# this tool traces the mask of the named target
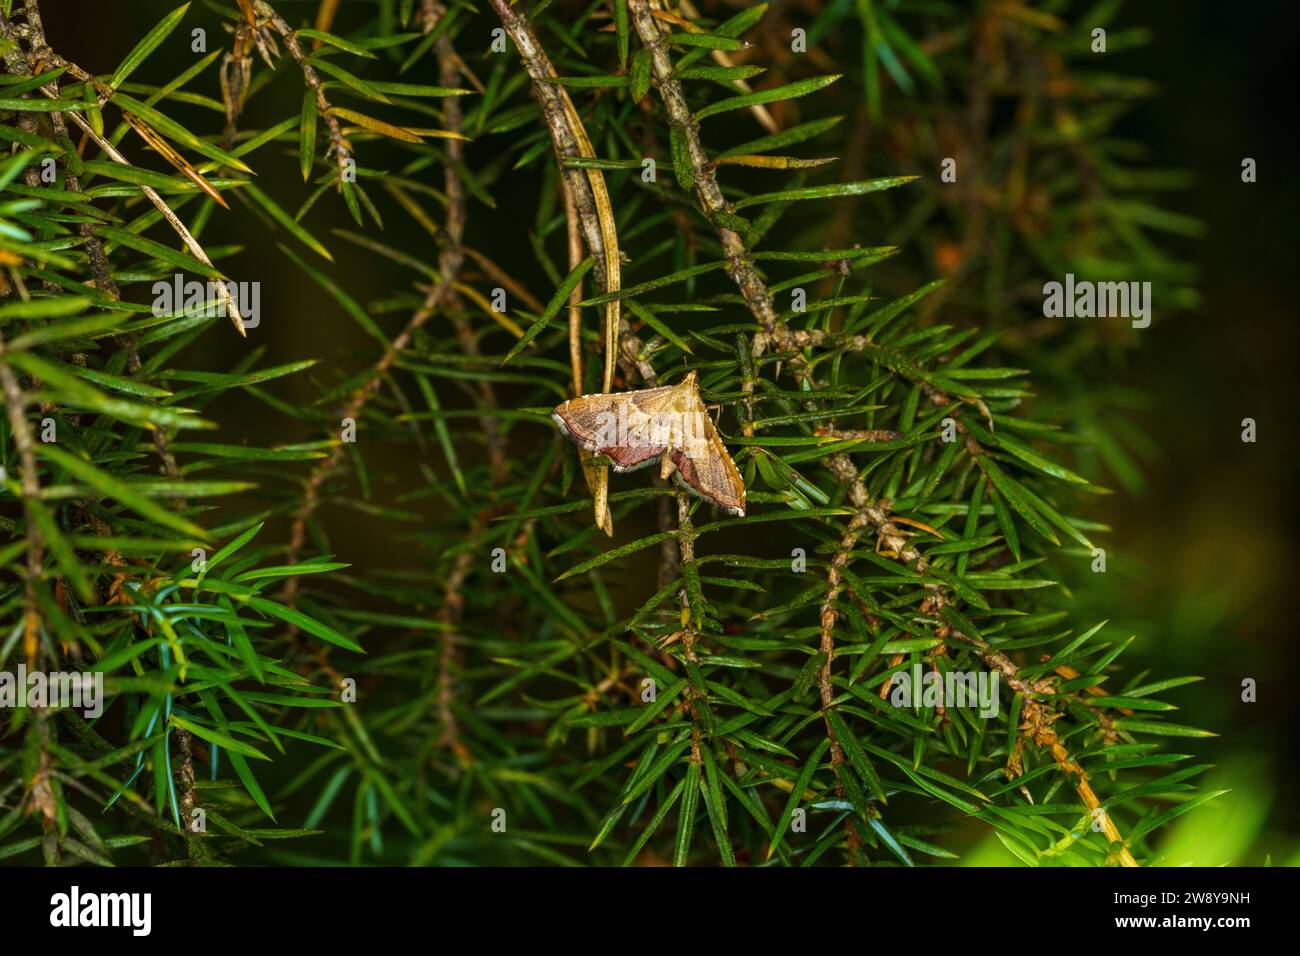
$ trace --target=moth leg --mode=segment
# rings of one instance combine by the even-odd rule
[[[676,469],[676,466],[672,459],[671,450],[664,453],[661,458],[660,471],[660,478],[664,480],[668,479]]]

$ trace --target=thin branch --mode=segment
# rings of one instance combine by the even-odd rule
[[[28,9],[29,23],[25,26],[14,25],[0,15],[0,32],[9,40],[26,39],[34,46],[29,56],[29,71],[33,62],[46,66],[63,67],[76,78],[97,88],[104,88],[87,71],[58,55],[46,44],[43,33],[31,21],[35,0],[29,0]],[[156,207],[196,259],[215,270],[212,261],[172,209],[152,187],[140,184],[139,189]],[[133,166],[108,140],[96,133],[89,123],[73,110],[67,114],[98,147],[116,163],[126,166]],[[217,288],[223,299],[229,316],[241,336],[247,336],[238,307],[225,283],[218,283]],[[39,89],[49,99],[58,99],[57,83],[49,83]],[[35,19],[39,25],[39,12]]]
[[[391,366],[412,341],[414,335],[436,312],[451,283],[442,278],[430,287],[420,307],[412,316],[400,333],[389,344],[381,357],[372,367],[364,382],[352,392],[342,417],[357,420],[369,400],[377,390]],[[306,483],[303,502],[294,514],[286,554],[288,563],[295,563],[306,541],[306,524],[319,506],[322,486],[341,464],[344,452],[342,442],[336,444],[327,458],[321,459],[313,469]],[[297,591],[297,577],[290,577],[286,583],[285,594],[290,600]]]
[[[1018,668],[1010,659],[981,640],[952,629],[938,614],[949,599],[944,587],[937,583],[926,583],[930,593],[920,607],[921,612],[939,622],[938,635],[960,640],[974,647],[985,664],[1002,672],[1013,689],[1023,694],[1021,734],[1049,752],[1060,771],[1073,780],[1075,789],[1090,815],[1101,805],[1079,764],[1073,760],[1051,726],[1061,715],[1040,702],[1033,695],[1054,694],[1054,689],[1047,683],[1032,684],[1019,676]],[[923,575],[928,565],[925,559],[909,541],[904,533],[888,516],[888,503],[872,499],[862,482],[855,467],[846,455],[833,455],[828,459],[833,471],[848,486],[850,499],[859,514],[865,516],[892,553],[919,575]],[[1121,844],[1119,859],[1123,866],[1138,866],[1110,815],[1103,812],[1102,823],[1109,842]],[[1018,755],[1013,755],[1010,770],[1014,776]]]
[[[460,739],[458,722],[454,712],[455,690],[455,673],[459,666],[459,641],[465,603],[465,583],[477,553],[472,548],[467,548],[456,557],[447,575],[437,619],[445,626],[439,636],[439,648],[435,703],[440,728],[437,740],[438,746],[450,748],[462,762],[468,763],[472,759],[469,751]],[[470,534],[470,540],[475,540],[483,528],[480,522]]]
[[[40,613],[36,588],[43,575],[45,550],[44,541],[35,512],[41,493],[36,460],[34,438],[25,411],[27,400],[13,371],[4,360],[4,340],[0,337],[0,379],[7,416],[21,471],[20,478],[21,492],[26,518],[25,525],[27,541],[27,569],[25,582],[24,653],[31,667],[36,667],[39,650]]]
[[[694,543],[696,534],[690,517],[691,498],[687,492],[680,488],[676,490],[678,535],[680,554],[680,564],[683,569],[695,561]],[[679,594],[682,622],[681,633],[684,657],[690,666],[699,663],[695,649],[698,609],[692,607],[687,589],[683,587]],[[692,761],[698,765],[701,761],[701,745],[702,737],[696,703],[702,693],[692,680],[688,680],[687,707],[692,723],[691,749]]]
[[[621,265],[616,226],[603,174],[599,169],[579,170],[566,165],[565,158],[595,158],[594,150],[566,88],[552,82],[558,75],[522,12],[506,0],[490,0],[521,57],[550,134],[561,172],[578,215],[582,233],[588,248],[597,261],[594,272],[603,293],[615,292],[620,288]],[[620,303],[615,299],[605,305],[604,364],[603,391],[611,391],[614,367],[621,355],[622,323]],[[612,518],[608,506],[608,466],[601,464],[586,470],[592,484],[595,522],[609,535],[613,534]]]
[[[584,236],[589,250],[597,257],[596,275],[603,293],[616,292],[620,287],[621,262],[614,218],[602,171],[598,169],[577,170],[564,163],[565,158],[595,158],[595,153],[582,122],[566,89],[551,81],[559,76],[521,10],[506,0],[490,0],[517,50],[529,75],[557,154],[562,172],[569,184],[581,217]],[[604,390],[610,391],[616,354],[621,310],[617,299],[606,304],[606,344]]]
[[[580,170],[567,165],[564,158],[593,157],[595,153],[565,87],[547,81],[558,75],[521,11],[504,0],[491,0],[528,72],[557,156],[566,191],[566,205],[573,209],[579,231],[590,253],[596,258],[594,272],[601,292],[617,291],[620,286],[620,258],[617,235],[602,172],[598,169]],[[616,301],[606,306],[606,356],[604,390],[610,390],[613,365],[616,361],[628,378],[638,377],[649,387],[658,379],[651,364],[642,358],[644,345],[623,317]],[[571,361],[576,354],[581,340],[574,310],[570,310],[570,341]],[[580,377],[575,377],[575,394],[584,391]],[[598,514],[598,523],[605,527],[606,523]],[[580,365],[575,367],[575,376],[580,374]]]
[[[315,93],[319,116],[325,124],[330,138],[330,153],[335,154],[339,176],[338,184],[341,189],[348,160],[352,158],[352,147],[342,132],[341,127],[324,92],[322,80],[311,64],[296,37],[293,30],[281,16],[264,0],[256,0],[254,8],[258,18],[279,33],[288,52],[300,68],[307,86]]]
[[[1121,866],[1139,867],[1110,814],[1101,809],[1101,802],[1091,787],[1086,773],[1080,765],[1073,759],[1053,728],[1053,723],[1062,716],[1036,698],[1045,694],[1054,694],[1054,690],[1047,682],[1032,682],[1020,676],[1018,667],[1009,658],[983,641],[949,629],[951,635],[971,645],[986,665],[1002,673],[1010,687],[1023,696],[1021,734],[1049,752],[1060,771],[1073,780],[1073,786],[1087,809],[1090,819],[1100,819],[1108,843],[1121,845],[1117,855]],[[1018,753],[1012,755],[1013,762],[1018,763]]]
[[[453,136],[445,142],[444,189],[446,197],[446,216],[444,234],[439,256],[438,272],[441,277],[460,277],[465,256],[463,244],[467,204],[466,190],[461,174],[465,156],[463,141]],[[488,413],[479,418],[486,442],[493,484],[501,485],[509,472],[505,446],[498,419],[492,414],[498,405],[495,389],[490,381],[483,380],[478,383],[479,400]],[[478,356],[480,350],[471,325],[461,313],[454,278],[447,292],[445,303],[459,342],[467,355]],[[458,58],[450,36],[444,33],[435,43],[440,85],[450,89],[458,88],[461,74]],[[463,130],[463,115],[459,96],[443,97],[442,106],[445,128],[453,134]],[[448,10],[435,0],[426,0],[423,12],[425,33],[431,31]]]
[[[717,230],[727,263],[727,271],[764,331],[772,334],[778,327],[778,316],[766,286],[750,259],[741,237],[719,221],[731,210],[719,186],[712,166],[702,145],[697,127],[662,39],[662,32],[645,0],[629,0],[629,9],[643,44],[650,53],[653,79],[662,99],[670,122],[682,135],[693,172],[695,194],[705,215]]]

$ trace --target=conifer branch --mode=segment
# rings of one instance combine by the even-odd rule
[[[26,571],[24,583],[23,650],[28,666],[34,670],[41,668],[41,651],[42,603],[37,591],[44,576],[45,544],[40,528],[41,520],[36,512],[42,493],[37,467],[33,435],[26,414],[27,400],[13,371],[6,361],[4,337],[0,336],[0,383],[9,426],[21,468],[20,485],[25,517]],[[48,866],[58,859],[58,850],[50,848],[50,836],[57,824],[56,802],[50,784],[52,762],[48,748],[49,738],[48,715],[43,709],[37,712],[35,722],[39,740],[35,774],[25,784],[26,802],[40,813],[45,837],[43,849]]]
[[[1022,734],[1038,746],[1047,750],[1062,773],[1073,780],[1073,785],[1091,816],[1100,804],[1079,765],[1072,759],[1050,725],[1061,716],[1040,703],[1034,695],[1055,694],[1055,689],[1048,683],[1031,684],[1019,677],[1019,669],[1006,655],[996,651],[985,642],[951,628],[939,615],[939,609],[949,600],[943,585],[926,583],[931,595],[922,605],[922,612],[936,620],[939,634],[950,636],[976,647],[982,660],[1005,675],[1009,686],[1024,695]],[[851,461],[845,455],[834,455],[830,460],[832,468],[849,489],[849,494],[858,514],[867,518],[890,552],[919,575],[923,575],[927,566],[926,560],[888,516],[888,504],[871,498]],[[1103,823],[1109,842],[1121,844],[1119,859],[1123,866],[1138,866],[1109,814],[1104,814]]]
[[[6,412],[21,470],[19,478],[25,514],[26,552],[27,569],[25,582],[24,653],[31,666],[36,667],[40,651],[39,636],[40,611],[36,588],[44,573],[44,541],[35,509],[42,498],[32,431],[26,416],[27,400],[13,371],[5,361],[5,341],[0,336],[0,387],[3,391]]]
[[[112,276],[112,271],[102,241],[91,222],[83,221],[77,227],[83,242],[95,287],[114,300],[122,298],[119,288]],[[54,55],[45,38],[41,24],[37,0],[29,0],[26,9],[29,22],[27,35],[32,48],[32,56],[38,60],[50,58]],[[174,479],[179,477],[179,471],[167,437],[162,429],[154,429],[151,436],[166,475]],[[121,341],[128,358],[128,370],[134,375],[139,374],[141,362],[132,338],[128,336]],[[64,189],[71,193],[82,194],[80,180],[64,159]],[[55,112],[50,114],[51,126],[57,138],[68,142],[68,129],[62,114]],[[33,75],[30,66],[20,57],[16,57],[9,71],[18,75]],[[58,97],[59,84],[56,78],[46,89],[46,96]]]
[[[260,34],[263,22],[280,35],[287,51],[298,66],[309,89],[315,92],[318,114],[325,124],[330,140],[330,151],[334,154],[338,171],[338,189],[343,187],[348,161],[352,156],[352,147],[344,135],[330,103],[325,94],[321,78],[308,60],[308,56],[303,50],[294,31],[280,15],[264,0],[252,0],[256,18],[254,29]]]
[[[84,221],[77,226],[86,250],[88,262],[96,287],[113,299],[120,299],[120,292],[113,278],[102,242],[90,222]],[[192,735],[185,728],[176,728],[177,743],[181,756],[175,774],[180,786],[181,819],[187,827],[198,801],[192,762]],[[26,0],[25,8],[31,57],[38,62],[55,58],[45,38],[38,0]],[[161,428],[154,428],[151,436],[166,475],[173,480],[180,479],[180,472],[166,435]],[[197,862],[210,861],[210,856],[199,840],[186,829],[185,840],[191,859]],[[127,355],[128,371],[137,376],[142,366],[134,344],[129,337],[121,344]],[[68,142],[68,130],[62,114],[55,112],[50,114],[51,125],[56,136],[62,141]],[[82,194],[80,180],[64,161],[64,187],[69,193]],[[57,79],[41,89],[47,97],[58,98],[59,84]],[[0,374],[12,379],[12,372],[4,366]],[[32,75],[30,67],[22,63],[26,75]],[[9,394],[9,382],[6,378],[4,385],[7,398]]]
[[[870,525],[868,516],[859,510],[851,517],[830,563],[827,576],[827,593],[820,606],[819,625],[820,629],[819,652],[823,660],[817,677],[823,722],[830,745],[832,770],[837,782],[837,791],[842,798],[845,792],[843,778],[850,770],[844,766],[843,747],[830,720],[829,714],[834,704],[835,692],[832,680],[832,667],[835,656],[834,632],[838,621],[838,601],[844,586],[843,573],[861,536]],[[852,817],[845,820],[845,829],[851,865],[856,865],[858,855],[857,834]]]
[[[31,45],[25,75],[32,75],[33,67],[54,67],[64,69],[85,84],[106,94],[112,93],[85,70],[60,56],[50,48],[40,27],[40,18],[36,0],[29,0],[26,10],[29,21],[26,25],[12,24],[0,15],[0,34],[11,41],[24,40]],[[210,258],[172,209],[152,187],[142,183],[138,188],[150,200],[181,239],[194,257],[210,268],[215,268]],[[88,122],[76,112],[66,113],[98,147],[114,162],[127,167],[132,165],[113,144],[97,133]],[[220,283],[217,288],[225,303],[230,318],[241,336],[246,334],[239,310],[224,283]],[[58,99],[57,82],[41,86],[39,91],[49,99]],[[62,114],[56,112],[50,115],[61,118]]]
[[[460,631],[465,605],[465,586],[475,555],[474,551],[468,548],[456,557],[447,573],[440,606],[437,612],[438,619],[444,626],[439,635],[439,645],[436,702],[437,717],[441,728],[437,740],[438,746],[450,748],[463,763],[473,759],[459,736],[457,719],[454,710],[455,694],[455,672],[459,665],[459,642],[463,639]],[[472,541],[481,533],[482,525],[476,524],[470,535]]]
[[[444,188],[447,199],[445,230],[439,254],[438,272],[441,277],[453,277],[444,294],[444,300],[462,348],[467,355],[480,355],[480,348],[470,325],[460,312],[456,286],[465,258],[463,243],[466,215],[466,190],[461,178],[465,154],[463,141],[454,136],[445,143]],[[488,380],[478,382],[478,394],[486,413],[479,420],[484,433],[494,483],[499,484],[505,480],[508,469],[505,446],[494,412],[498,405],[495,389]],[[444,33],[434,44],[441,86],[451,89],[457,88],[461,76],[460,61],[449,36]],[[459,96],[452,95],[442,98],[444,128],[457,135],[463,131],[463,116]],[[425,0],[423,12],[423,29],[429,33],[447,13],[446,8],[435,0]]]
[[[1089,823],[1098,812],[1101,803],[1092,788],[1082,767],[1072,758],[1052,726],[1062,715],[1044,704],[1040,698],[1056,696],[1056,691],[1049,681],[1030,681],[1022,677],[1016,664],[982,640],[959,632],[944,625],[941,629],[949,635],[975,647],[980,658],[989,666],[1002,674],[1011,688],[1023,696],[1021,733],[1024,738],[1047,750],[1059,769],[1071,782],[1088,812]],[[1100,817],[1108,843],[1119,844],[1117,858],[1123,867],[1139,867],[1110,814],[1101,810]],[[1019,752],[1011,754],[1008,776],[1019,773]]]
[[[427,290],[424,301],[370,370],[363,382],[352,394],[343,412],[342,418],[359,421],[366,405],[401,354],[409,348],[417,332],[441,309],[450,309],[463,347],[469,355],[477,352],[472,333],[463,318],[455,314],[456,289],[464,259],[462,243],[466,214],[466,195],[455,164],[464,160],[460,140],[453,138],[448,141],[448,160],[444,168],[444,187],[448,198],[444,235],[439,254],[438,280]],[[305,484],[302,501],[292,519],[286,555],[289,563],[296,563],[306,542],[307,524],[320,504],[324,484],[342,465],[344,446],[338,442],[329,455],[314,467]],[[448,38],[443,36],[438,43],[438,60],[444,86],[454,87],[458,76],[454,51]],[[491,415],[485,415],[482,420],[485,424],[494,475],[500,480],[505,468],[504,450]],[[463,121],[456,96],[443,98],[445,122],[450,132],[460,133]],[[293,607],[299,586],[299,577],[289,577],[284,590],[285,600]],[[496,407],[495,395],[489,384],[485,383],[479,393],[489,409]],[[435,17],[442,15],[436,5],[431,12]],[[436,21],[426,23],[426,29],[432,29]]]
[[[662,40],[662,33],[646,0],[628,0],[629,10],[641,40],[650,54],[653,79],[663,101],[669,122],[678,129],[685,143],[694,178],[694,191],[703,212],[716,229],[728,264],[727,270],[763,331],[771,335],[778,333],[778,317],[765,283],[754,266],[740,235],[721,223],[719,218],[731,212],[718,184],[715,173],[701,142],[697,126]]]

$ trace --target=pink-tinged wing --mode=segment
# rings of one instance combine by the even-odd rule
[[[702,418],[704,425],[704,440],[691,443],[688,450],[673,448],[671,458],[680,480],[697,494],[732,514],[744,516],[746,501],[743,479],[708,417],[706,413]]]
[[[632,471],[643,467],[661,458],[667,449],[663,446],[657,446],[649,444],[629,445],[597,448],[597,452],[609,458],[615,470],[619,472]]]
[[[647,441],[650,432],[645,425],[662,407],[673,391],[672,386],[619,393],[603,393],[584,396],[564,402],[553,411],[552,417],[564,432],[582,447],[609,458],[617,471],[628,471],[642,467],[661,457],[667,446]]]
[[[724,458],[715,455],[691,458],[681,449],[674,449],[670,455],[680,481],[701,497],[732,514],[743,517],[745,510],[745,489],[737,468],[723,449]]]

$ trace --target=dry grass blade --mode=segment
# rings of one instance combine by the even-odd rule
[[[321,0],[315,23],[315,29],[322,32],[331,32],[332,25],[339,6],[339,0]],[[319,49],[322,41],[316,38],[313,42],[313,49]]]
[[[529,73],[559,157],[576,154],[584,158],[596,158],[594,148],[570,96],[564,87],[547,82],[559,76],[521,13],[504,0],[492,0],[492,5],[506,27]],[[601,260],[604,291],[608,293],[620,290],[620,257],[614,215],[602,171],[588,168],[584,190],[581,179],[570,179],[574,209],[589,247]],[[612,390],[613,372],[617,360],[621,310],[616,300],[605,304],[603,391]],[[606,466],[598,466],[593,490],[596,524],[612,536],[612,518],[606,505],[608,476]],[[596,222],[592,224],[588,218],[594,214]]]
[[[578,452],[585,483],[592,494],[594,521],[610,537],[613,531],[612,516],[608,506],[608,469],[597,464],[593,452],[579,446]],[[570,295],[568,313],[569,347],[574,397],[583,395],[583,361],[581,341],[581,308],[577,305],[582,299],[582,282],[578,281]],[[577,209],[567,182],[562,180],[565,200],[569,266],[571,272],[583,258],[582,238]]]
[[[587,175],[595,200],[601,234],[604,241],[603,256],[605,265],[606,293],[617,292],[621,287],[621,262],[614,214],[602,170],[588,168]],[[621,313],[619,300],[606,303],[605,316],[605,341],[603,390],[609,392],[612,388],[613,374],[617,352],[618,330]],[[583,158],[594,159],[596,154],[583,124],[566,90],[560,88],[559,93]]]
[[[621,287],[619,250],[613,210],[602,172],[590,168],[587,173],[595,202],[603,244],[606,284],[606,292],[618,291]],[[618,300],[606,303],[605,311],[604,342],[603,391],[611,392],[618,345],[618,332],[621,313]],[[608,491],[609,467],[602,464],[594,467],[593,507],[596,520],[608,536],[613,536],[612,515],[608,507]],[[560,88],[560,95],[583,158],[595,158],[595,152],[584,127],[566,90]]]
[[[130,126],[146,143],[191,180],[206,194],[224,208],[229,209],[228,205],[221,195],[198,171],[194,166],[142,121],[131,113],[123,111],[123,116]]]
[[[152,187],[142,184],[138,187],[154,205],[177,233],[186,247],[196,259],[215,270],[214,264],[184,224],[170,207]],[[115,162],[126,167],[133,165],[109,142],[101,136],[76,112],[69,112],[68,115],[99,148]],[[237,304],[225,283],[216,283],[229,317],[240,335],[246,337],[247,333]],[[42,92],[48,97],[54,99],[58,96],[48,88],[42,87]]]

